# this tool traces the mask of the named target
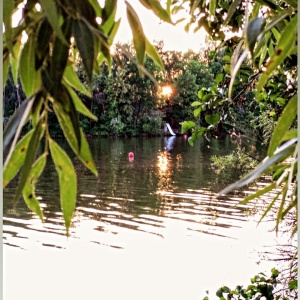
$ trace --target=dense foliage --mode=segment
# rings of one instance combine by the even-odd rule
[[[222,286],[217,290],[216,295],[220,300],[231,299],[251,299],[262,300],[266,299],[271,300],[280,300],[297,299],[297,280],[291,277],[288,283],[283,285],[283,279],[281,278],[281,274],[279,270],[273,268],[271,271],[271,276],[268,277],[263,273],[258,274],[251,278],[251,283],[246,287],[239,285],[234,289],[232,289],[227,286]],[[208,295],[202,299],[205,300],[209,300]],[[297,273],[294,269],[295,274]]]
[[[197,121],[187,121],[183,124],[182,133],[192,129],[191,144],[197,138],[213,129],[217,131],[218,135],[222,135],[224,127],[240,123],[244,129],[247,122],[259,131],[268,147],[266,159],[244,178],[226,188],[220,192],[220,196],[248,184],[265,173],[271,174],[273,180],[268,186],[245,198],[244,203],[271,191],[275,191],[275,197],[263,214],[263,218],[278,200],[280,203],[276,220],[276,229],[287,214],[294,212],[297,207],[297,114],[297,1],[279,1],[275,3],[271,1],[236,1],[222,2],[212,1],[208,3],[201,1],[193,3],[189,1],[179,1],[177,9],[183,8],[184,4],[188,3],[190,14],[189,27],[196,23],[197,27],[204,26],[213,38],[222,42],[219,48],[224,54],[222,58],[225,63],[223,71],[215,76],[214,85],[209,88],[202,88],[198,93],[198,100],[192,104]],[[229,32],[237,34],[228,39],[224,38]],[[241,112],[244,118],[237,118],[237,112]],[[297,226],[292,229],[292,234],[296,234]],[[218,50],[211,54],[217,56]],[[272,121],[265,123],[268,117]]]

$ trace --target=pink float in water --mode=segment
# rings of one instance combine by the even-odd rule
[[[134,153],[133,152],[129,152],[128,155],[129,161],[133,161],[134,159]]]

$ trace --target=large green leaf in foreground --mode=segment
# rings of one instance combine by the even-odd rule
[[[49,144],[51,153],[55,166],[57,172],[59,177],[60,195],[60,201],[66,228],[67,230],[67,235],[70,226],[76,203],[77,187],[77,182],[75,170],[73,165],[69,157],[66,153],[57,143],[50,139]]]

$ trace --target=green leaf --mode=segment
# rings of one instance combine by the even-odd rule
[[[44,102],[44,91],[41,90],[41,91],[37,93],[34,99],[32,99],[33,102],[31,112],[31,119],[32,125],[34,128],[37,124],[40,118],[41,112],[41,108]]]
[[[170,16],[170,15],[167,10],[163,9],[163,8],[158,0],[140,0],[141,3],[148,9],[152,10],[152,12],[162,20],[168,23],[174,24],[173,23]]]
[[[14,198],[13,203],[15,207],[16,205],[18,200],[26,183],[28,177],[30,172],[40,143],[40,139],[42,136],[44,129],[42,124],[42,120],[40,120],[37,125],[36,128],[33,129],[33,133],[30,139],[26,153],[23,166],[20,175],[20,177],[16,192]]]
[[[109,38],[108,40],[110,46],[112,44],[115,37],[117,33],[121,23],[121,19],[119,19],[119,20],[115,22],[113,27],[112,28],[112,29],[109,34]]]
[[[73,102],[76,110],[80,113],[96,121],[98,120],[96,116],[90,112],[90,110],[86,107],[82,101],[78,96],[68,84],[64,84],[64,85],[68,91],[70,96],[71,96]]]
[[[295,119],[297,115],[297,95],[295,95],[295,96],[291,98],[285,107],[273,131],[268,150],[268,156],[271,156],[279,145],[283,138]]]
[[[297,208],[297,199],[295,196],[295,199],[289,203],[289,204],[282,213],[282,218],[284,218],[287,214],[291,210],[295,208]]]
[[[52,0],[40,0],[40,3],[42,7],[45,12],[50,24],[60,40],[67,46],[68,44],[68,42],[65,37],[60,26],[61,22],[60,23],[59,15],[57,11],[56,1]]]
[[[209,102],[209,100],[215,96],[213,93],[209,93],[209,94],[204,95],[201,100],[203,102],[201,103],[205,103]]]
[[[98,176],[98,173],[92,157],[92,155],[90,151],[89,145],[82,130],[83,129],[80,129],[81,135],[81,139],[82,143],[81,150],[78,156],[85,166],[96,176]]]
[[[288,25],[285,27],[282,33],[274,54],[270,59],[266,67],[266,69],[261,75],[256,87],[257,89],[256,93],[259,93],[273,72],[284,60],[289,54],[289,50],[291,49],[294,44],[296,40],[297,20],[297,15],[294,15]]]
[[[260,9],[261,5],[259,2],[255,2],[253,6],[253,9],[251,14],[251,18],[254,18],[258,16],[259,14]]]
[[[39,74],[35,69],[35,42],[34,35],[30,35],[27,42],[24,46],[20,55],[20,64],[19,68],[20,74],[20,78],[22,85],[22,87],[27,97],[28,97],[32,96],[39,86],[40,86],[41,82]]]
[[[209,10],[210,14],[214,16],[216,11],[216,7],[217,3],[216,2],[218,1],[214,0],[210,0],[209,3]]]
[[[273,268],[272,267],[271,272],[273,277],[278,277],[279,273],[280,273],[277,269]]]
[[[165,70],[164,64],[163,63],[155,47],[149,42],[147,38],[145,38],[146,44],[146,51],[147,53],[153,60],[161,69],[161,70]]]
[[[276,40],[277,43],[280,39],[281,35],[277,29],[276,28],[272,28],[271,30]]]
[[[21,104],[15,111],[13,115],[10,118],[4,129],[3,138],[3,151],[6,152],[9,145],[13,138],[16,133],[17,129],[21,122],[22,118],[27,116],[24,116],[25,112],[29,113],[32,103],[33,102],[28,100],[30,99],[25,99]],[[28,106],[30,106],[29,108],[28,110]]]
[[[27,181],[22,192],[24,200],[28,207],[30,209],[39,216],[42,221],[43,221],[44,216],[38,200],[35,194],[35,186],[37,181],[44,169],[46,162],[46,160],[47,154],[42,154],[36,161],[33,165],[32,168],[29,173]]]
[[[233,87],[235,80],[237,74],[244,60],[247,58],[248,52],[246,49],[239,58],[236,63],[237,64],[231,64],[231,79],[228,91],[228,96],[230,99],[233,92]],[[237,48],[236,47],[235,53],[236,52]]]
[[[3,68],[2,72],[3,76],[3,83],[2,81],[3,91],[5,86],[6,85],[8,73],[9,67],[9,60],[7,59],[6,58],[3,62]]]
[[[5,38],[6,44],[6,45],[10,51],[12,51],[13,45],[13,41],[12,22],[12,17],[15,6],[14,0],[6,0],[2,2],[3,4],[3,22],[5,26],[5,34],[6,40]]]
[[[75,153],[78,154],[80,151],[81,143],[81,139],[80,126],[77,112],[74,104],[69,94],[67,89],[62,85],[59,94],[59,98],[58,96],[59,101],[54,101],[53,105],[54,111],[58,119],[60,125],[68,142]]]
[[[288,188],[288,184],[287,182],[283,188],[282,187],[281,196],[281,202],[277,213],[276,224],[275,228],[276,232],[278,232],[279,226],[279,224],[282,220],[283,219],[282,216],[284,208],[285,200],[286,200],[286,196]]]
[[[36,70],[40,68],[43,64],[45,58],[49,52],[49,43],[51,42],[53,30],[47,18],[45,16],[41,21],[38,26],[37,33],[37,43],[38,47],[35,50],[35,68]]]
[[[195,127],[196,125],[196,123],[192,121],[185,121],[182,123],[181,132],[182,134],[186,132],[190,129]]]
[[[207,132],[207,128],[203,127],[198,127],[198,128],[194,130],[191,137],[189,137],[188,141],[190,145],[193,145],[196,139],[202,136],[205,132],[206,130]]]
[[[203,96],[205,91],[206,93],[207,89],[207,88],[204,87],[200,89],[197,94],[197,95],[200,100]]]
[[[241,179],[230,185],[221,191],[219,192],[217,197],[224,195],[235,189],[241,188],[242,187],[252,182],[262,174],[268,170],[270,166],[275,165],[278,161],[282,161],[283,160],[294,152],[295,146],[294,144],[297,142],[297,139],[294,139],[287,142],[283,145],[279,147],[274,155],[270,157],[268,157],[251,172]]]
[[[269,44],[265,43],[262,49],[259,62],[259,65],[260,67],[263,63],[266,57],[268,50],[268,45]]]
[[[146,40],[141,23],[138,16],[130,4],[126,1],[125,1],[127,8],[127,17],[132,31],[133,37],[133,42],[136,52],[137,60],[140,65],[143,65],[146,48]]]
[[[198,101],[195,101],[191,103],[192,108],[193,107],[200,106],[202,103]]]
[[[10,25],[11,28],[12,16],[15,6],[14,0],[7,0],[3,1],[3,21],[5,25],[5,32]]]
[[[72,65],[67,65],[64,71],[63,77],[67,84],[74,88],[81,93],[89,97],[91,97],[91,92],[86,89],[79,79]]]
[[[49,144],[51,155],[55,165],[55,167],[59,177],[60,195],[60,201],[66,228],[68,235],[69,226],[70,228],[72,218],[75,208],[76,204],[77,188],[77,182],[75,170],[73,165],[69,157],[66,153],[57,143],[50,139]]]
[[[216,125],[220,120],[220,116],[219,114],[215,114],[213,115],[206,115],[205,118],[206,122],[211,125]]]
[[[194,116],[197,117],[198,117],[202,110],[202,109],[203,108],[199,107],[195,109],[194,112]]]
[[[107,0],[106,2],[105,0],[105,5],[102,11],[102,17],[105,23],[108,19],[109,19],[111,15],[115,16],[117,3],[117,0]]]
[[[294,290],[298,288],[298,280],[292,280],[294,279],[290,280],[288,283],[288,286],[290,290]]]
[[[69,53],[69,45],[62,42],[59,38],[55,38],[53,47],[52,54],[50,69],[50,74],[51,82],[53,82],[53,86],[49,84],[50,91],[48,87],[48,90],[52,96],[56,99],[57,97],[65,69],[68,61]],[[71,34],[72,19],[65,19],[63,26],[63,30],[68,40]],[[47,88],[47,84],[43,85]]]
[[[280,195],[280,191],[273,199],[266,209],[265,208],[261,217],[258,222],[258,224],[260,223],[271,209],[277,200]],[[275,184],[274,189],[276,186]],[[268,190],[270,191],[273,189]]]
[[[102,14],[102,9],[98,1],[96,0],[88,0],[89,2],[92,6],[96,14],[96,16],[100,17]]]
[[[106,18],[102,21],[105,21],[102,25],[103,32],[107,35],[109,35],[110,32],[114,25],[115,21],[115,16],[117,7],[116,6],[114,2],[114,5],[108,10],[111,10],[112,11],[108,13],[107,10],[107,5],[109,2],[110,1],[106,2],[106,5],[103,12],[105,12],[105,16],[109,17],[106,20]]]
[[[261,17],[257,17],[249,23],[249,24],[246,31],[246,37],[247,45],[252,57],[253,57],[253,53],[254,47],[258,37],[262,31],[265,24],[265,19]]]
[[[276,187],[276,183],[272,183],[261,189],[259,190],[246,197],[238,203],[243,204],[245,204],[254,199],[258,198],[266,193],[270,192],[272,190]]]
[[[14,45],[13,52],[14,53],[10,55],[10,59],[11,69],[13,77],[14,83],[16,85],[18,85],[18,72],[19,62],[19,58],[21,47],[21,39],[18,39]]]
[[[224,77],[224,75],[225,74],[221,73],[217,75],[215,79],[215,83],[217,84],[221,83]]]
[[[84,21],[80,20],[74,20],[73,25],[73,33],[75,38],[76,44],[79,50],[80,55],[82,59],[89,81],[92,82],[93,69],[93,65],[95,56],[94,49],[94,37],[89,27]]]
[[[26,134],[18,143],[14,149],[10,158],[7,164],[5,165],[3,173],[3,188],[5,188],[12,179],[16,176],[23,164],[25,159],[26,154],[28,150],[28,145],[33,133],[33,130],[32,130]]]

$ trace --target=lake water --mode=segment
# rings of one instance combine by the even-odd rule
[[[274,223],[264,222],[257,227],[259,204],[246,206],[236,204],[247,191],[217,200],[214,194],[238,178],[238,174],[226,174],[216,175],[211,166],[211,155],[226,155],[237,146],[229,140],[198,140],[192,148],[184,137],[157,137],[159,138],[101,139],[90,140],[90,145],[99,174],[98,178],[88,172],[78,160],[74,162],[78,178],[78,193],[77,206],[70,233],[70,237],[66,237],[60,207],[57,177],[53,164],[49,161],[46,169],[36,189],[46,218],[44,225],[20,200],[16,215],[12,210],[12,195],[14,191],[14,181],[4,192],[4,300],[27,299],[75,299],[93,299],[116,300],[124,299],[167,300],[201,300],[209,290],[210,299],[214,299],[215,291],[224,284],[233,288],[238,284],[248,285],[252,276],[262,271],[269,273],[274,264],[260,259],[259,252],[277,243],[275,233],[270,231]],[[134,152],[134,161],[129,161],[128,152]],[[61,140],[61,144],[69,151],[65,142]]]

